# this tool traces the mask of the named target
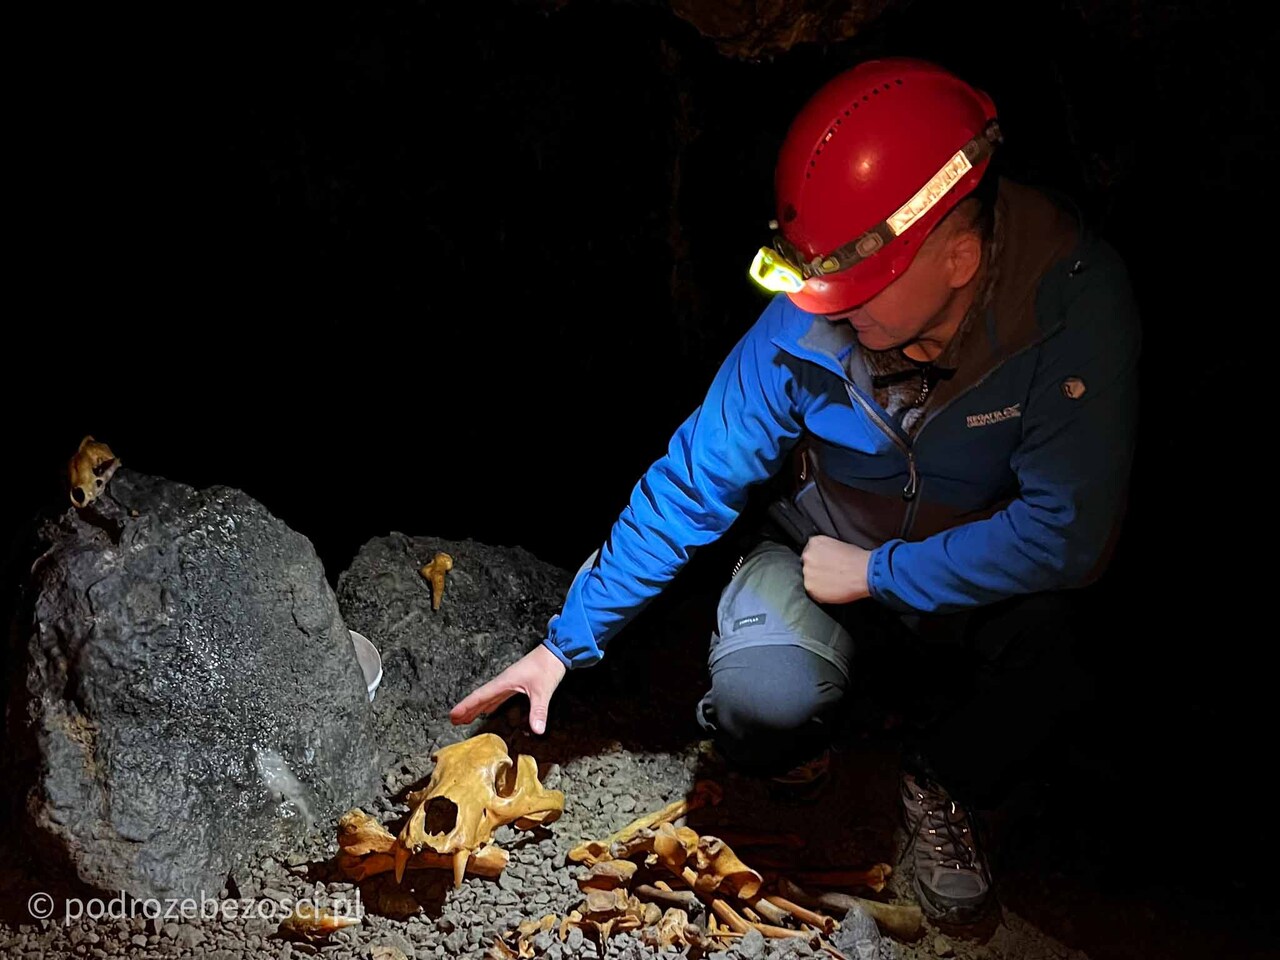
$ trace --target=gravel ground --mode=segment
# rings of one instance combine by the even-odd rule
[[[692,813],[688,824],[704,834],[731,827],[799,833],[807,843],[795,856],[796,869],[895,861],[903,839],[897,825],[897,747],[888,737],[841,736],[827,788],[807,800],[775,796],[765,783],[721,767],[693,720],[693,707],[702,691],[709,607],[706,594],[690,589],[654,603],[614,645],[600,667],[570,673],[555,696],[547,735],[535,738],[527,731],[521,699],[467,728],[454,728],[408,706],[405,691],[381,690],[374,704],[385,758],[384,793],[370,812],[389,825],[408,810],[398,800],[430,776],[434,749],[486,730],[504,737],[512,754],[532,754],[545,784],[565,792],[565,815],[550,826],[525,833],[505,826],[495,838],[512,856],[506,872],[496,880],[470,878],[453,890],[441,871],[411,871],[401,887],[387,874],[356,887],[335,878],[336,822],[319,822],[305,843],[281,848],[210,896],[235,897],[241,915],[179,920],[143,917],[65,921],[64,893],[37,879],[38,867],[0,848],[0,958],[120,957],[289,957],[308,955],[334,960],[481,959],[494,936],[549,913],[563,915],[582,900],[565,853],[583,840],[604,836],[641,814],[684,796],[699,779],[714,779],[724,788],[724,803]],[[1002,906],[982,926],[946,931],[927,923],[924,935],[911,945],[887,941],[857,960],[956,958],[960,960],[1083,960],[1086,954],[1063,943],[1076,930],[1095,960],[1136,957],[1254,956],[1246,951],[1203,947],[1220,943],[1191,910],[1181,915],[1156,902],[1121,902],[1096,875],[1064,876],[1041,853],[1014,854],[996,878]],[[323,945],[292,942],[277,935],[282,901],[352,899],[359,893],[361,923],[336,933]],[[710,960],[771,960],[810,954],[805,944],[747,936]],[[545,934],[534,942],[539,960],[599,959],[596,943],[574,932],[565,943]],[[655,952],[631,935],[616,935],[600,960],[637,960]],[[912,903],[909,862],[896,869],[884,896],[892,902]],[[1062,831],[1061,819],[1032,821],[1028,852]],[[33,921],[28,902],[38,889],[53,894],[50,920]],[[1063,933],[1058,940],[1028,920]],[[751,850],[737,850],[750,865]]]
[[[437,872],[412,872],[400,888],[388,874],[366,881],[358,891],[364,915],[360,925],[339,931],[320,947],[279,938],[275,904],[291,900],[355,898],[356,886],[334,880],[335,822],[319,825],[306,846],[280,850],[218,892],[236,898],[240,917],[175,921],[142,917],[64,922],[65,904],[57,900],[52,919],[37,923],[25,915],[31,892],[26,870],[8,869],[0,879],[17,914],[0,927],[0,956],[17,958],[92,957],[281,957],[316,955],[333,960],[419,958],[481,958],[495,935],[509,931],[522,920],[565,914],[582,900],[565,853],[582,840],[604,836],[640,814],[678,799],[700,778],[716,779],[725,789],[725,802],[691,815],[690,826],[712,833],[716,826],[767,827],[802,833],[812,853],[796,866],[892,860],[892,777],[866,777],[866,770],[883,760],[874,749],[838,753],[832,783],[823,793],[804,801],[775,798],[764,784],[721,768],[705,743],[693,737],[657,751],[624,742],[630,731],[682,726],[649,701],[615,699],[602,715],[596,690],[566,682],[557,701],[548,735],[535,739],[524,729],[522,709],[515,705],[469,728],[440,728],[416,753],[385,772],[387,795],[373,812],[385,823],[408,810],[395,799],[430,775],[434,747],[487,729],[504,736],[513,753],[530,753],[538,760],[544,783],[566,793],[565,815],[552,825],[529,832],[502,827],[496,839],[511,855],[510,865],[498,880],[469,877],[454,891]],[[885,944],[881,957],[1062,958],[1082,957],[1007,912],[995,927],[969,939],[930,928],[916,944]],[[811,955],[806,944],[749,937],[713,960],[742,960]],[[598,956],[596,944],[573,931],[566,943],[545,935],[534,945],[547,960]],[[605,960],[628,960],[654,952],[634,936],[623,934],[610,938]],[[892,899],[911,902],[907,877],[899,870],[886,893]]]

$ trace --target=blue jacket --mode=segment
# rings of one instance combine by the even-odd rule
[[[1115,251],[1042,193],[1002,180],[999,193],[1000,250],[990,306],[962,342],[957,374],[934,389],[914,437],[906,436],[875,401],[850,326],[801,311],[779,294],[723,361],[703,401],[673,435],[666,453],[645,472],[600,550],[573,580],[561,612],[550,620],[545,644],[569,667],[598,662],[608,642],[674,577],[696,549],[722,536],[745,507],[751,486],[772,477],[798,455],[803,463],[795,501],[824,533],[872,549],[867,578],[872,598],[897,610],[943,613],[989,603],[1011,596],[1083,585],[1104,567],[1123,513],[1136,429],[1140,325],[1124,265]]]

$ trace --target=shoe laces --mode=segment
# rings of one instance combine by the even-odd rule
[[[916,802],[921,806],[922,813],[909,825],[907,839],[899,859],[899,865],[908,852],[913,849],[919,839],[926,839],[932,848],[938,863],[945,868],[979,870],[976,844],[967,812],[947,797],[914,789]]]

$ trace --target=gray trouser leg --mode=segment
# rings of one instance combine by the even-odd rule
[[[849,684],[853,642],[847,631],[805,593],[800,559],[791,549],[768,541],[751,552],[722,593],[709,658],[711,688],[698,705],[698,723],[716,734],[720,750],[741,767],[762,772],[781,772],[816,755],[829,739],[832,713]]]

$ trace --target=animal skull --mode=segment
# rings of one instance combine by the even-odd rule
[[[423,848],[453,857],[455,887],[460,885],[471,853],[490,842],[497,827],[513,822],[519,830],[552,822],[560,817],[564,808],[564,793],[545,789],[538,780],[536,760],[528,755],[520,755],[514,768],[502,738],[490,732],[439,749],[433,756],[436,765],[427,787],[405,797],[412,813],[397,837],[393,852],[396,878],[400,881],[406,862]]]
[[[98,442],[90,435],[82,439],[77,452],[68,462],[68,474],[71,503],[81,509],[99,497],[121,462],[106,444]]]

